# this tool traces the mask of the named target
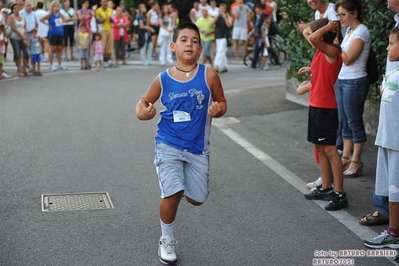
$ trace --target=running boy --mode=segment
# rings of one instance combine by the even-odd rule
[[[180,24],[175,30],[171,46],[172,51],[176,54],[177,61],[175,66],[164,71],[155,78],[144,96],[138,102],[136,108],[136,115],[141,120],[150,120],[157,114],[154,104],[159,98],[165,109],[160,112],[161,117],[155,139],[155,164],[161,189],[160,212],[160,220],[162,235],[159,241],[158,253],[160,262],[166,265],[173,265],[177,263],[177,257],[175,250],[174,224],[178,206],[183,196],[191,204],[198,206],[205,202],[209,193],[208,187],[209,181],[209,136],[212,117],[222,117],[227,112],[227,105],[220,79],[215,70],[208,68],[201,64],[196,64],[202,50],[199,31],[196,25],[190,22]]]
[[[373,248],[388,248],[399,249],[399,154],[399,138],[396,137],[399,130],[399,123],[397,116],[399,109],[399,93],[397,92],[399,87],[399,68],[396,68],[385,76],[382,85],[382,95],[380,108],[378,129],[375,144],[378,148],[375,194],[381,196],[389,197],[389,228],[378,236],[364,240],[364,244],[368,247]],[[399,61],[399,27],[395,27],[390,33],[389,40],[389,44],[387,48],[389,61]]]
[[[89,46],[89,34],[86,29],[86,25],[84,24],[83,24],[80,26],[80,30],[78,34],[78,42],[79,54],[81,66],[81,70],[90,69],[88,62],[88,58],[89,54],[88,52]]]
[[[305,37],[316,51],[311,64],[310,70],[312,74],[312,78],[310,86],[309,105],[308,141],[314,144],[319,156],[322,180],[322,185],[310,193],[305,195],[305,199],[316,200],[318,199],[331,201],[324,209],[331,211],[339,210],[348,206],[348,202],[343,189],[343,179],[342,162],[335,145],[338,125],[338,119],[337,104],[334,92],[334,84],[336,81],[342,65],[342,59],[340,53],[340,49],[333,44],[337,34],[338,28],[337,22],[331,21],[327,19],[321,19],[311,22],[308,28],[303,31]],[[330,169],[332,170],[334,180],[328,180]],[[309,67],[303,67],[298,71],[301,73],[309,70]],[[330,185],[334,181],[334,189]]]
[[[41,54],[40,36],[38,36],[37,29],[33,28],[31,32],[31,39],[29,40],[30,44],[29,43],[31,54],[31,63],[33,72],[33,76],[42,76],[42,73],[40,72]]]

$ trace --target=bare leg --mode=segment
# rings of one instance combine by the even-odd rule
[[[238,53],[238,46],[239,48],[238,40],[233,40],[233,47],[235,55],[235,59],[238,60],[240,60]]]
[[[169,197],[161,199],[160,204],[159,211],[160,209],[160,218],[164,224],[169,224],[173,223],[176,217],[178,207],[183,195],[183,191],[181,191]]]
[[[342,162],[335,145],[326,145],[328,146],[324,146],[324,151],[330,163],[332,172],[333,173],[334,183],[334,190],[339,192],[344,193],[343,184],[343,179]]]
[[[243,50],[244,55],[247,50],[247,41],[245,40],[240,41],[242,42]]]
[[[359,163],[361,163],[361,154],[365,143],[354,143],[354,146],[352,158],[351,160],[356,163],[351,163],[348,169],[346,170],[349,172],[355,172],[357,171],[359,167]]]
[[[71,44],[70,49],[70,55],[71,61],[74,57],[74,49],[73,44]]]
[[[331,173],[331,167],[330,162],[326,154],[325,155],[324,147],[321,145],[315,145],[317,151],[319,155],[320,165],[321,174],[322,180],[322,187],[325,189],[327,189],[331,187],[331,184],[333,180]]]
[[[54,57],[53,56],[56,49],[56,46],[51,46],[49,50],[49,59],[48,57],[50,65],[53,65],[53,61]]]
[[[58,64],[61,65],[62,63],[61,54],[62,56],[63,47],[61,46],[56,46],[56,55]]]
[[[399,229],[399,203],[397,202],[389,202],[389,208],[390,216],[389,227],[393,228],[394,229]]]

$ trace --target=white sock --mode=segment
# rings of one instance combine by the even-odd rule
[[[45,53],[44,56],[45,59],[48,59],[48,53]]]
[[[174,235],[174,222],[173,222],[170,224],[166,224],[160,220],[162,235],[162,237],[164,237],[168,235],[170,236],[172,240],[175,240]]]

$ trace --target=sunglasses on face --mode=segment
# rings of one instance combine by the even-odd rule
[[[342,18],[343,18],[349,14],[352,14],[354,12],[352,11],[345,13],[341,12],[343,13],[337,13],[336,15],[339,19],[339,17]]]

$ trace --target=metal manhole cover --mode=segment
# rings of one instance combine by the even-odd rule
[[[114,207],[110,198],[108,192],[90,192],[86,193],[74,193],[52,194],[45,194],[41,196],[42,202],[42,212],[60,211],[65,211],[88,210],[109,209],[113,209]]]

